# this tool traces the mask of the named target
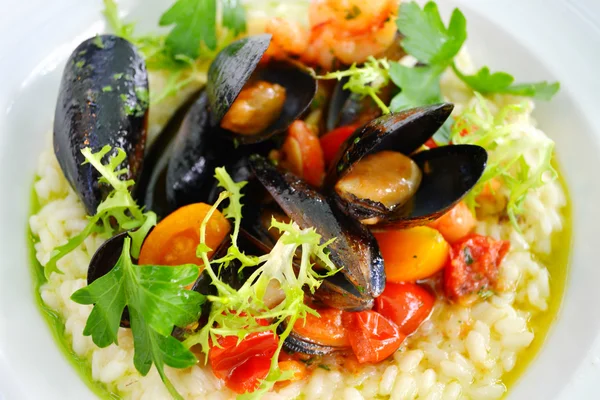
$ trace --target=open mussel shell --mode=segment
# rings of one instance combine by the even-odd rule
[[[55,112],[53,141],[55,153],[63,173],[82,201],[90,215],[95,213],[98,205],[108,194],[111,189],[108,185],[98,184],[99,172],[90,164],[82,164],[85,160],[81,152],[83,148],[90,147],[95,153],[107,144],[113,147],[112,155],[116,153],[115,147],[122,148],[128,156],[121,166],[128,169],[128,174],[121,179],[137,179],[142,167],[147,128],[148,100],[148,78],[144,60],[132,44],[122,38],[112,35],[100,35],[82,42],[69,57],[63,73]]]
[[[217,127],[253,73],[268,47],[272,36],[268,34],[261,34],[243,38],[232,43],[219,52],[209,67],[206,90],[211,111],[211,125]]]
[[[321,236],[323,242],[336,238],[328,247],[331,260],[337,267],[343,267],[341,271],[334,275],[325,279],[314,297],[330,307],[347,310],[362,310],[372,307],[374,298],[381,294],[385,285],[385,275],[382,257],[376,240],[368,229],[356,221],[341,214],[329,204],[328,200],[302,180],[289,173],[282,173],[262,156],[251,156],[250,164],[256,176],[287,215],[303,229],[314,228]]]
[[[439,217],[464,197],[480,178],[486,166],[487,154],[483,147],[468,145],[446,146],[430,150],[414,153],[420,146],[440,128],[449,116],[453,108],[452,104],[440,104],[432,106],[421,107],[383,116],[369,123],[354,133],[344,144],[340,150],[336,160],[328,172],[325,186],[335,200],[338,207],[353,218],[378,228],[387,227],[401,228],[424,224]],[[353,166],[365,157],[385,150],[394,151],[409,156],[419,168],[421,175],[421,181],[414,195],[405,203],[389,209],[379,202],[343,195],[336,192],[335,184],[349,172]],[[373,175],[364,179],[377,179]]]
[[[453,109],[453,104],[444,103],[431,106],[419,107],[395,113],[391,113],[375,119],[353,133],[340,148],[327,173],[324,186],[331,187],[343,176],[347,173],[352,166],[367,155],[386,150],[394,151],[409,155],[415,151],[429,139],[444,123],[450,115]]]
[[[231,44],[219,53],[209,68],[207,86],[206,88],[210,112],[210,122],[215,131],[216,135],[222,136],[241,144],[252,144],[262,142],[284,131],[308,109],[316,93],[317,87],[317,81],[307,69],[297,63],[278,61],[272,61],[265,65],[258,66],[259,61],[268,47],[272,35],[262,34],[241,39]],[[279,116],[275,121],[262,131],[254,134],[239,134],[219,127],[221,122],[251,77],[256,80],[277,84],[285,88],[286,92],[285,102]]]
[[[210,126],[208,108],[208,93],[203,92],[189,110],[173,142],[166,173],[166,199],[171,211],[182,206],[198,202],[206,202],[214,182],[214,170],[226,160],[234,150],[233,144],[213,132]]]

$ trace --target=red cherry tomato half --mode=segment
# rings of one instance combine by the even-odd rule
[[[467,302],[472,294],[492,288],[496,283],[500,264],[510,248],[510,243],[506,241],[498,241],[486,236],[473,234],[454,244],[450,251],[450,260],[444,271],[444,290],[446,295],[450,300],[458,302]]]
[[[321,317],[317,317],[311,314],[307,314],[306,319],[297,321],[294,326],[294,331],[303,337],[307,338],[316,343],[328,346],[343,347],[349,347],[350,343],[348,339],[348,332],[343,323],[343,317],[344,311],[332,308],[317,309],[317,311]]]
[[[351,346],[357,358],[360,363],[376,363],[385,359],[394,353],[400,346],[406,336],[399,331],[397,325],[377,312],[368,310],[359,312],[349,312],[344,315],[345,319]]]
[[[325,174],[325,167],[322,149],[319,140],[306,124],[304,121],[297,120],[289,127],[288,134],[281,149],[284,157],[282,161],[282,165],[298,176],[302,178],[310,184],[317,187],[321,185]]]
[[[396,324],[400,332],[405,335],[409,335],[413,333],[430,314],[435,302],[435,297],[426,289],[414,283],[395,283],[387,282],[384,292],[375,300],[374,310]]]
[[[224,380],[227,387],[238,393],[251,392],[258,388],[262,380],[266,378],[270,368],[271,360],[278,346],[278,337],[271,330],[247,335],[238,345],[238,336],[226,336],[218,339],[219,346],[213,346],[209,353],[209,361],[215,376]]]
[[[352,125],[347,126],[343,126],[335,129],[320,137],[321,149],[322,147],[325,163],[328,167],[333,161],[339,149],[345,140],[356,130],[356,126]]]

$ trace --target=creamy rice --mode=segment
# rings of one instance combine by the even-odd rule
[[[548,308],[550,290],[548,269],[535,256],[551,253],[551,234],[564,228],[560,209],[566,205],[565,194],[558,182],[552,181],[529,193],[523,208],[522,233],[516,231],[509,221],[492,217],[478,222],[477,233],[511,241],[511,249],[501,266],[501,282],[509,290],[468,307],[448,304],[442,300],[437,301],[433,314],[391,359],[375,366],[364,366],[358,374],[317,368],[307,380],[293,383],[264,397],[268,399],[288,399],[292,398],[353,400],[377,398],[406,399],[499,399],[507,392],[501,377],[514,368],[524,350],[533,342],[534,334],[528,321]],[[91,338],[82,334],[91,306],[80,305],[70,300],[71,293],[86,285],[87,263],[102,241],[92,235],[83,245],[59,261],[58,266],[65,274],[53,274],[40,290],[43,301],[62,316],[65,326],[65,336],[76,354],[90,363],[92,378],[106,384],[109,389],[131,399],[165,399],[170,397],[154,368],[146,377],[141,377],[133,365],[133,344],[130,330],[119,330],[119,346],[112,345],[102,350],[94,345]],[[79,232],[87,224],[84,208],[64,177],[50,147],[39,156],[35,189],[41,208],[29,221],[32,232],[39,240],[35,245],[36,255],[42,266],[48,261],[51,251]],[[167,373],[179,392],[187,399],[227,399],[235,397],[212,373],[209,368],[200,365],[184,370],[167,369]],[[449,71],[442,80],[442,88],[447,100],[457,103],[456,113],[474,101],[473,93]],[[528,112],[519,125],[524,134],[543,135],[531,117],[533,105],[530,101]],[[157,132],[167,119],[165,108],[171,109],[181,102],[180,98],[170,100],[173,104],[161,105],[161,111],[155,115],[153,133]],[[492,111],[506,104],[524,100],[506,96],[495,96],[491,103]],[[467,55],[462,53],[458,62],[465,73],[474,70]],[[160,77],[150,78],[159,81]]]

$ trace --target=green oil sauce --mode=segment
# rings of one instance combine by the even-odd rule
[[[28,234],[27,241],[29,249],[30,261],[30,266],[33,279],[33,290],[36,302],[39,309],[50,329],[51,334],[59,345],[60,348],[77,373],[88,386],[92,392],[102,399],[110,400],[121,399],[121,397],[109,390],[107,386],[99,382],[92,379],[91,366],[90,362],[74,353],[70,341],[66,339],[65,330],[65,321],[58,313],[47,306],[42,300],[40,288],[46,281],[43,268],[36,258],[36,252],[34,246],[37,241],[28,226]],[[30,201],[30,215],[37,213],[41,208],[34,190],[32,190]]]
[[[566,183],[563,177],[559,175],[560,184],[567,198],[567,204],[562,211],[563,223],[562,231],[554,233],[552,240],[552,254],[537,257],[537,260],[547,267],[550,278],[550,294],[547,310],[536,315],[528,322],[535,335],[530,346],[522,353],[518,355],[516,364],[513,370],[503,376],[503,382],[509,390],[516,383],[536,357],[543,345],[554,323],[559,317],[562,303],[568,278],[572,238],[572,209]],[[559,170],[555,162],[554,167]]]

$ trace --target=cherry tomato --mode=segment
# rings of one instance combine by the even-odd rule
[[[449,245],[438,231],[429,227],[420,226],[406,229],[373,232],[384,260],[385,271],[387,280],[396,283],[424,279],[440,271],[447,263],[449,251]]]
[[[281,164],[290,171],[310,184],[317,187],[321,185],[325,175],[325,167],[321,145],[318,139],[303,121],[297,120],[290,127],[285,141],[281,149],[283,157]]]
[[[444,271],[444,290],[446,295],[450,300],[460,302],[468,302],[472,294],[487,290],[493,287],[496,282],[500,264],[510,248],[510,243],[506,241],[498,241],[489,237],[473,234],[454,244],[450,251],[450,260]]]
[[[431,138],[430,138],[425,142],[425,146],[426,146],[431,149],[434,148],[438,147],[437,143]]]
[[[464,202],[459,202],[441,217],[429,224],[429,226],[439,231],[449,243],[454,243],[462,239],[471,233],[475,228],[477,221],[472,212]]]
[[[344,314],[344,318],[348,331],[349,340],[353,350],[357,358],[360,363],[376,363],[385,359],[394,353],[400,346],[406,336],[399,331],[395,323],[375,311],[368,310],[359,312],[349,312]]]
[[[318,317],[308,314],[305,320],[298,320],[294,326],[294,330],[300,335],[304,337],[309,338],[316,343],[328,346],[343,347],[350,347],[350,343],[347,330],[343,324],[343,317],[344,311],[332,308],[325,308],[316,310],[321,315]]]
[[[238,336],[226,336],[218,339],[219,346],[212,346],[209,355],[209,362],[216,377],[224,380],[227,387],[238,393],[251,392],[258,388],[262,380],[266,378],[269,370],[272,358],[278,348],[278,337],[271,331],[251,333],[238,344]]]
[[[340,147],[347,138],[356,130],[356,126],[352,125],[339,127],[321,136],[320,141],[323,152],[325,163],[328,167],[333,161]]]
[[[375,300],[374,310],[396,324],[400,332],[405,335],[409,335],[416,331],[423,321],[430,315],[436,298],[426,289],[414,283],[401,283],[399,284],[388,282],[383,293]]]

